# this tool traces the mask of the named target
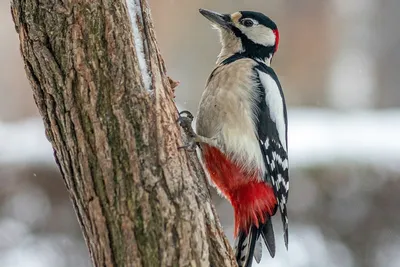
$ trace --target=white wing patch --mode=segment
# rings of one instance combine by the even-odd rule
[[[281,96],[279,88],[277,84],[273,78],[269,75],[257,69],[261,83],[264,88],[266,96],[266,99],[265,99],[270,110],[271,119],[275,122],[277,129],[280,141],[284,148],[287,152],[286,135],[286,126],[284,116],[284,107],[283,100]]]

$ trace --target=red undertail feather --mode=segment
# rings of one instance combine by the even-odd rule
[[[270,185],[258,179],[259,173],[256,169],[253,173],[249,173],[243,170],[236,164],[229,160],[227,156],[218,149],[204,144],[202,147],[203,160],[212,180],[225,197],[230,201],[234,209],[235,219],[235,238],[240,230],[246,232],[252,224],[258,228],[260,223],[266,223],[267,212],[271,216],[277,203],[273,189]]]

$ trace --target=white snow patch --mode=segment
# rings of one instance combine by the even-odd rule
[[[40,118],[36,118],[14,123],[2,123],[0,120],[0,164],[39,164],[54,165],[53,151],[50,143],[46,138],[43,123]]]
[[[145,57],[144,49],[144,45],[145,39],[144,41],[138,27],[137,19],[138,17],[142,25],[143,25],[142,9],[138,0],[127,0],[127,5],[132,25],[134,41],[135,43],[135,48],[138,60],[140,70],[142,74],[142,79],[146,90],[151,91],[151,80],[150,76],[149,71]]]
[[[319,109],[291,109],[288,113],[288,126],[289,163],[291,167],[306,167],[312,165],[344,163],[344,164],[355,163],[368,164],[380,168],[386,168],[399,170],[400,154],[400,143],[398,139],[400,135],[400,110],[363,111],[345,112],[341,112]]]

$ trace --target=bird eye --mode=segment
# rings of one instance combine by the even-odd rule
[[[254,24],[253,20],[249,19],[244,19],[246,20],[242,20],[242,25],[244,25],[246,27],[252,27]]]

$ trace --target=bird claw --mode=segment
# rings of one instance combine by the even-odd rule
[[[186,144],[186,145],[178,147],[179,150],[182,149],[186,150],[190,152],[192,152],[196,150],[197,144],[196,142],[191,141]]]
[[[180,149],[184,149],[190,151],[195,151],[196,147],[197,147],[196,136],[197,136],[192,127],[192,124],[194,117],[189,111],[183,111],[179,113],[179,117],[177,121],[184,131],[189,141],[183,146],[177,148]]]
[[[181,119],[182,120],[186,118],[190,121],[190,125],[193,121],[194,117],[191,112],[190,112],[186,110],[182,111],[179,114],[178,123]],[[184,115],[186,116],[181,116]]]
[[[192,127],[192,124],[194,117],[189,111],[183,111],[179,113],[179,118],[176,120],[183,129],[186,134],[187,135],[192,138],[196,137],[196,133],[194,131]],[[184,115],[186,116],[181,116]]]

